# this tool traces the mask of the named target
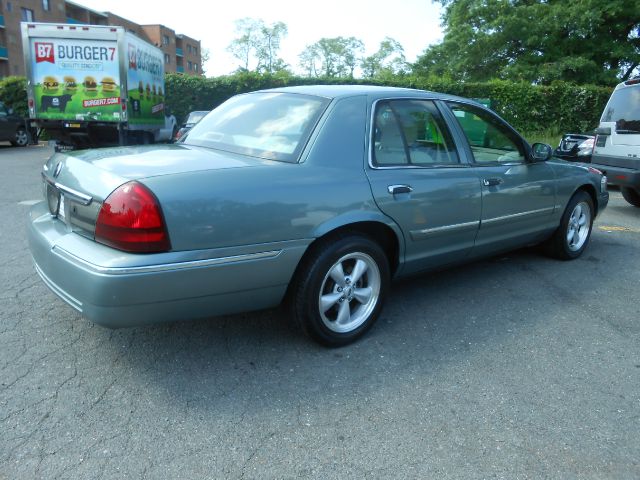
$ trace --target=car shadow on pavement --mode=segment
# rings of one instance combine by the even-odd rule
[[[104,362],[113,363],[135,385],[143,375],[146,394],[153,390],[158,400],[208,410],[247,408],[258,409],[297,403],[303,398],[321,402],[347,397],[357,390],[359,396],[375,398],[376,392],[418,381],[427,381],[442,370],[473,369],[473,362],[504,362],[500,352],[528,344],[539,324],[555,320],[569,304],[578,308],[584,300],[563,279],[570,280],[577,274],[598,275],[598,270],[604,268],[599,261],[589,261],[590,251],[578,262],[559,262],[545,258],[530,249],[449,270],[407,279],[394,284],[387,304],[377,324],[364,338],[352,345],[338,349],[327,349],[315,344],[288,328],[284,313],[279,309],[211,319],[112,331],[97,327],[92,331],[106,340],[99,354]],[[513,358],[508,361],[527,361]]]

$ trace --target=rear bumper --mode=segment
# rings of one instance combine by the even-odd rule
[[[607,177],[609,184],[621,186],[627,186],[636,188],[640,187],[640,160],[631,158],[629,159],[613,157],[609,157],[600,155],[593,155],[591,166],[603,171]]]
[[[272,307],[280,303],[295,269],[306,248],[306,242],[288,242],[214,251],[171,252],[159,254],[141,255],[124,253],[99,244],[68,231],[66,225],[50,216],[42,202],[31,209],[28,238],[36,270],[48,287],[62,299],[91,321],[110,328],[126,327],[152,323],[200,318]]]

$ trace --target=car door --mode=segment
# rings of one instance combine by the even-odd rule
[[[481,209],[481,197],[480,186],[477,176],[469,164],[462,161],[448,129],[434,102],[420,99],[394,99],[377,101],[373,107],[369,163],[367,173],[375,200],[379,208],[402,228],[405,241],[405,262],[403,273],[411,273],[435,267],[463,259],[471,251],[479,225]]]
[[[506,123],[489,111],[473,105],[460,102],[447,102],[453,117],[466,138],[473,161],[473,170],[480,181],[482,192],[482,211],[480,228],[475,244],[474,254],[481,255],[522,245],[534,240],[542,232],[548,231],[553,225],[553,214],[555,206],[555,182],[553,169],[546,162],[529,162],[528,157],[528,147],[518,134]]]

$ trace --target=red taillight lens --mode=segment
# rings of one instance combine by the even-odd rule
[[[158,201],[151,191],[143,185],[137,182],[129,182],[119,187],[109,195],[103,204],[97,219],[95,234],[96,241],[121,250],[139,253],[161,252],[170,250],[170,244],[163,217]]]

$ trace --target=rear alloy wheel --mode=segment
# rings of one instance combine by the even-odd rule
[[[349,344],[361,336],[373,325],[380,313],[389,285],[389,269],[387,257],[379,245],[368,238],[358,235],[349,235],[333,241],[326,241],[316,246],[303,265],[295,280],[293,303],[293,314],[298,324],[307,335],[324,345],[335,347]]]
[[[630,204],[636,207],[640,207],[640,190],[630,187],[621,187],[621,192],[624,199]]]
[[[560,259],[567,260],[578,258],[586,248],[591,234],[594,217],[594,208],[592,199],[585,191],[577,191],[571,199],[562,217],[560,226],[553,235],[547,242],[546,246],[549,253],[553,256]]]
[[[28,145],[29,141],[29,137],[27,131],[23,127],[19,127],[16,132],[14,141],[11,141],[11,144],[15,146],[24,147]]]

